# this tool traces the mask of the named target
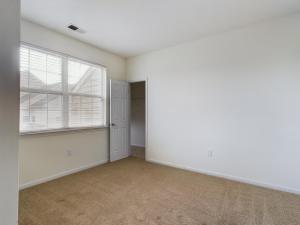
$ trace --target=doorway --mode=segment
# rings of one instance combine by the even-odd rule
[[[117,80],[110,80],[110,150],[109,157],[111,162],[126,158],[130,156],[142,159],[146,159],[147,133],[147,81],[130,82]]]
[[[146,81],[141,81],[139,82],[132,82],[129,84],[130,92],[130,128],[130,136],[129,143],[130,153],[132,157],[136,157],[138,158],[145,159],[146,139]]]

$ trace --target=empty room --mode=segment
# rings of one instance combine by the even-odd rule
[[[0,0],[0,225],[300,225],[300,0],[75,0]]]

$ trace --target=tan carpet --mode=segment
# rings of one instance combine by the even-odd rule
[[[300,225],[300,196],[265,189],[213,177],[148,163],[136,158],[129,158],[117,162],[104,165],[25,190],[20,192],[20,225],[159,225],[295,225]]]
[[[136,157],[141,159],[145,159],[145,148],[143,147],[135,146],[131,146],[131,155],[132,157]]]

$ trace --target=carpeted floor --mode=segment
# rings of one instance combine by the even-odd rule
[[[158,225],[300,225],[300,196],[261,188],[172,168],[152,164],[136,158],[130,158],[104,165],[21,191],[20,196],[20,225]]]
[[[141,159],[145,159],[145,148],[143,147],[135,146],[131,146],[131,155],[132,157],[136,157]]]

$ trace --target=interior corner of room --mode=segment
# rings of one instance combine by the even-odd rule
[[[250,224],[271,225],[300,225],[300,176],[299,171],[300,149],[300,100],[300,2],[292,0],[264,1],[192,1],[183,2],[163,0],[159,2],[129,0],[125,2],[103,0],[99,1],[35,0],[1,0],[0,5],[0,225],[41,225],[78,224],[105,225],[169,224],[246,225]]]

